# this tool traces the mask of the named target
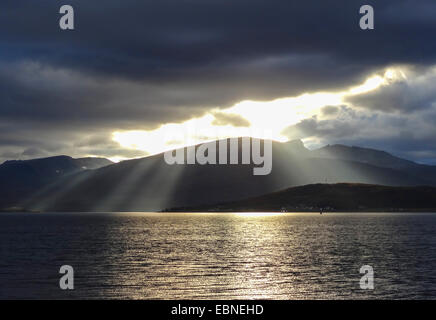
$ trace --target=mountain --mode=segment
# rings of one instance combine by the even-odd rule
[[[174,212],[178,211],[195,212],[217,211],[222,212],[229,212],[233,211],[240,212],[276,212],[285,209],[288,211],[320,211],[320,207],[328,211],[436,211],[436,187],[395,187],[375,185],[339,183],[341,184],[315,184],[290,188],[277,192],[261,196],[233,202],[202,206],[178,208],[167,210]]]
[[[39,189],[63,177],[73,175],[88,169],[97,169],[113,163],[105,158],[84,158],[76,159],[66,156],[57,156],[53,157],[29,160],[17,160],[7,161],[0,165],[0,208],[6,208],[10,206],[15,206],[18,202],[32,194]]]
[[[73,159],[75,164],[85,170],[89,169],[90,170],[96,169],[107,166],[111,164],[113,164],[113,162],[105,158],[87,157],[85,158],[79,158]]]
[[[160,154],[144,158],[125,161],[94,170],[87,170],[64,176],[27,197],[20,200],[17,205],[31,210],[52,211],[156,211],[174,207],[193,206],[234,201],[267,194],[291,187],[319,183],[359,183],[396,186],[436,185],[436,179],[414,173],[415,168],[422,168],[418,164],[402,167],[396,166],[394,162],[379,166],[383,161],[376,156],[360,156],[355,158],[347,158],[339,153],[327,156],[318,150],[311,151],[305,148],[301,141],[291,141],[286,143],[272,142],[272,173],[264,176],[253,176],[253,165],[202,165],[198,164],[184,165],[168,165],[164,160],[164,155]],[[239,159],[241,159],[241,139],[239,139]],[[429,166],[430,171],[436,168]]]
[[[388,168],[402,171],[420,178],[427,181],[427,183],[432,185],[436,183],[436,167],[434,166],[418,164],[414,162],[396,157],[384,151],[358,147],[353,146],[351,147],[343,145],[329,145],[311,152],[313,157],[332,159],[337,159],[357,162],[364,163],[384,168]]]
[[[312,155],[320,158],[339,159],[360,162],[382,167],[394,169],[401,169],[418,166],[419,165],[411,161],[402,159],[394,156],[384,151],[353,146],[352,147],[336,144],[338,145],[328,145],[319,149],[312,151]]]

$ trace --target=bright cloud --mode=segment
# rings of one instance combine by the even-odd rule
[[[305,93],[299,96],[279,99],[271,101],[254,101],[248,100],[240,102],[227,109],[212,109],[203,116],[180,123],[171,123],[165,124],[154,130],[147,131],[141,130],[117,131],[113,133],[113,140],[125,148],[144,151],[151,154],[159,153],[171,149],[204,142],[212,140],[238,136],[249,136],[258,138],[271,139],[279,141],[287,141],[288,137],[283,134],[284,129],[314,116],[322,117],[322,109],[327,106],[340,106],[344,104],[346,99],[353,96],[365,94],[384,86],[388,86],[397,81],[406,77],[403,71],[399,68],[389,68],[381,75],[375,75],[368,78],[365,82],[358,86],[352,87],[345,91],[335,92],[325,92]],[[216,114],[232,117],[237,116],[242,120],[246,120],[249,126],[237,126],[230,124],[221,124],[216,118]]]

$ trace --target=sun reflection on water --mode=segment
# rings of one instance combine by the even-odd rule
[[[236,212],[231,214],[242,217],[260,217],[277,216],[282,215],[285,213],[279,212]]]

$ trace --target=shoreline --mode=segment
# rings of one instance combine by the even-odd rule
[[[320,213],[320,210],[289,210],[285,211],[252,209],[240,210],[192,210],[187,209],[185,210],[175,210],[153,211],[71,211],[67,210],[59,211],[31,211],[27,210],[16,211],[0,210],[0,214],[5,213],[17,213],[40,214],[59,214],[66,213],[89,214],[124,213],[149,213],[153,214],[192,213],[230,213],[228,214],[237,213],[284,213],[282,214],[291,213]],[[361,210],[346,210],[322,211],[322,214],[337,213],[410,213],[436,213],[436,208],[424,210],[420,209],[389,210],[379,210],[375,209]]]

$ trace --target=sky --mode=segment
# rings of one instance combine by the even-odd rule
[[[55,1],[2,0],[0,4],[0,161],[43,157],[63,154],[75,157],[102,156],[116,161],[153,154],[180,146],[228,136],[247,135],[284,141],[301,138],[309,149],[336,143],[381,149],[421,163],[436,164],[436,19],[436,2],[432,0],[385,0],[381,1],[341,0],[320,1],[232,0],[87,1],[83,0]],[[61,30],[59,9],[62,4],[70,4],[75,10],[75,30]],[[373,5],[375,13],[375,30],[361,30],[359,8],[365,4]]]

